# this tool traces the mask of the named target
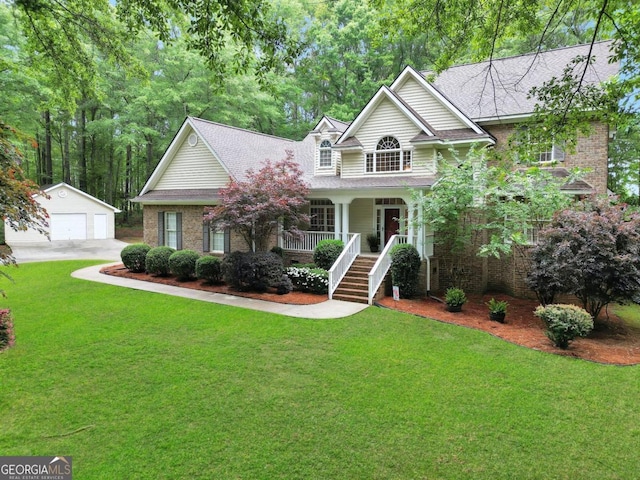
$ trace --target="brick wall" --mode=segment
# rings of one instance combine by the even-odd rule
[[[609,129],[607,125],[600,122],[591,122],[591,135],[587,136],[579,135],[574,152],[565,151],[565,161],[557,163],[559,167],[572,168],[576,167],[592,169],[582,178],[595,189],[597,194],[607,194]],[[504,148],[508,143],[509,138],[515,130],[515,125],[496,125],[486,126],[485,129],[497,139],[496,149]]]

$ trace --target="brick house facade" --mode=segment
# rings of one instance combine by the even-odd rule
[[[449,151],[453,147],[463,156],[472,149],[504,148],[510,135],[533,114],[535,103],[527,94],[531,86],[540,85],[562,71],[561,67],[576,57],[590,52],[588,44],[551,51],[452,67],[429,82],[430,74],[407,67],[390,86],[382,86],[351,123],[324,116],[301,142],[275,137],[191,117],[187,118],[135,201],[144,205],[144,241],[154,246],[165,242],[164,223],[159,212],[174,212],[179,215],[167,217],[173,229],[177,217],[181,225],[165,235],[180,235],[180,247],[210,254],[212,233],[203,228],[202,218],[205,206],[218,203],[217,191],[233,180],[244,180],[246,170],[258,168],[265,159],[276,161],[292,153],[310,187],[310,212],[314,218],[308,237],[313,243],[323,238],[353,239],[359,243],[359,252],[367,250],[366,235],[377,235],[383,247],[397,241],[413,242],[424,260],[423,271],[425,290],[435,291],[447,287],[449,282],[445,266],[448,261],[434,244],[428,218],[424,218],[411,191],[426,193],[438,179],[437,160],[440,155],[453,161]],[[589,169],[583,181],[567,188],[567,194],[582,195],[589,193],[606,194],[609,126],[594,121],[591,134],[578,139],[575,151],[568,152],[552,167],[560,174],[574,167]],[[476,257],[470,244],[463,266],[467,291],[502,290],[522,297],[529,294],[523,281],[526,259],[518,255],[500,260]],[[610,42],[601,42],[592,46],[596,60],[586,65],[585,83],[598,83],[616,74],[618,66],[607,61]],[[288,244],[281,238],[273,238],[273,244],[284,247],[286,260],[309,261],[313,249]],[[224,252],[246,248],[242,239],[229,233],[225,239]],[[490,69],[496,82],[483,82]],[[224,254],[218,241],[217,254]]]

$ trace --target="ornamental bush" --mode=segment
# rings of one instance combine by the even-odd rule
[[[284,269],[281,257],[274,253],[270,252],[242,252],[236,251],[224,257],[222,264],[223,277],[226,283],[239,290],[244,291],[251,291],[264,292],[270,287],[277,287],[281,282]]]
[[[421,264],[420,256],[417,250],[413,245],[407,244],[398,244],[391,249],[390,254],[392,260],[391,267],[392,281],[394,286],[399,286],[400,298],[412,298],[419,292],[419,276]]]
[[[145,268],[147,273],[160,276],[166,276],[170,274],[169,259],[172,254],[176,251],[174,248],[166,246],[158,246],[150,249],[146,256],[145,263]]]
[[[169,258],[169,262],[170,272],[174,275],[181,281],[187,281],[191,279],[195,276],[196,264],[197,260],[200,258],[200,254],[192,250],[185,249],[187,250],[179,250],[174,252]]]
[[[13,320],[10,309],[0,309],[0,351],[9,348],[15,344],[15,336],[14,329]]]
[[[286,275],[282,275],[281,281],[275,286],[276,290],[279,295],[287,294],[293,291],[293,285],[289,277],[285,274]]]
[[[320,268],[327,270],[329,270],[340,255],[344,247],[344,243],[342,240],[334,239],[321,240],[314,249],[313,258],[314,263]]]
[[[590,314],[584,309],[574,305],[553,304],[545,306],[539,306],[534,313],[545,322],[547,329],[545,333],[553,342],[557,347],[566,349],[571,341],[578,336],[583,337],[587,336],[593,328],[593,320]]]
[[[199,258],[196,263],[196,269],[195,274],[197,278],[205,281],[210,284],[216,284],[222,282],[222,269],[221,260],[217,257],[209,255],[206,255]]]
[[[121,258],[125,267],[132,272],[137,273],[145,272],[145,266],[146,256],[151,248],[148,244],[141,243],[129,244],[121,250]]]
[[[307,266],[296,265],[289,267],[286,271],[287,276],[292,280],[294,290],[319,294],[328,294],[328,274],[327,270],[316,268],[311,268]]]

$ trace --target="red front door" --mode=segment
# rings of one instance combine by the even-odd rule
[[[384,237],[385,241],[384,244],[386,244],[392,235],[397,234],[400,227],[399,222],[400,213],[400,209],[395,208],[393,209],[384,209],[385,214],[384,216],[385,220],[384,227]]]

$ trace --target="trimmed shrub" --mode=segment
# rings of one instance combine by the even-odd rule
[[[147,273],[155,275],[166,276],[170,274],[169,259],[172,254],[176,251],[174,248],[166,246],[158,246],[150,249],[146,256],[145,262],[145,266]]]
[[[281,281],[276,285],[276,288],[277,294],[282,295],[290,293],[293,289],[293,285],[291,281],[287,275],[282,275]]]
[[[222,271],[225,282],[237,289],[243,291],[251,291],[264,292],[270,287],[275,287],[281,282],[284,269],[282,259],[277,254],[270,252],[259,252],[257,253],[236,251],[224,257],[222,264]]]
[[[195,274],[197,278],[205,281],[210,284],[216,284],[222,281],[222,261],[217,257],[209,255],[206,255],[201,257],[197,260]]]
[[[582,308],[574,305],[554,304],[537,307],[534,313],[545,322],[547,329],[545,333],[553,342],[558,347],[564,349],[568,348],[569,343],[577,337],[585,337],[593,330],[593,320],[590,314]]]
[[[145,262],[147,253],[152,249],[148,244],[140,243],[136,243],[134,244],[130,244],[123,248],[120,255],[123,263],[126,268],[132,272],[137,273],[145,272]]]
[[[273,246],[270,251],[273,253],[274,253],[281,257],[284,257],[284,250],[283,248],[278,246]]]
[[[289,267],[286,271],[287,276],[291,279],[294,289],[303,292],[310,292],[318,294],[328,294],[328,274],[327,270],[316,268],[311,268],[307,266],[297,265]]]
[[[191,279],[195,276],[196,262],[200,258],[200,254],[192,250],[185,249],[187,250],[179,250],[173,253],[169,258],[169,265],[171,273],[176,276],[179,281],[186,281]]]
[[[15,335],[13,322],[13,318],[9,309],[0,309],[0,351],[9,348],[15,344]]]
[[[420,256],[417,250],[413,245],[407,244],[398,244],[391,249],[390,254],[392,260],[391,267],[392,281],[394,286],[399,286],[400,298],[412,298],[419,292],[419,275],[421,264]]]
[[[328,271],[340,255],[344,247],[344,243],[342,240],[334,239],[327,239],[319,242],[314,250],[313,256],[313,260],[317,267]]]

